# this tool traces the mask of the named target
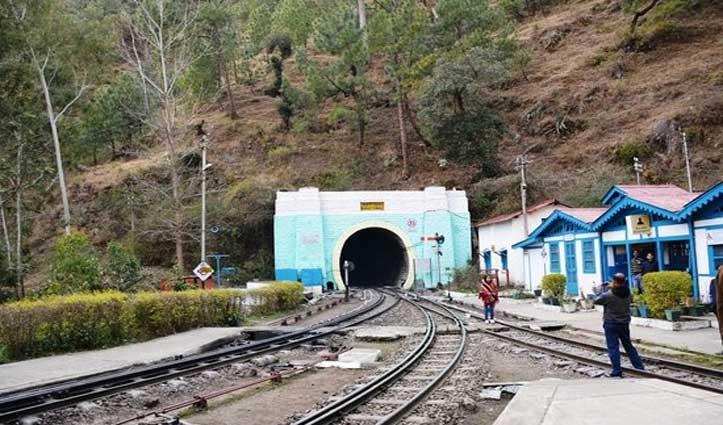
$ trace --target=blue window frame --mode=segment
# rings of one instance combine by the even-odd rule
[[[596,268],[594,250],[594,244],[592,240],[585,240],[582,242],[583,260],[583,273],[596,273]]]
[[[504,250],[500,252],[501,261],[501,265],[503,270],[507,270],[508,268],[508,259],[507,250]]]
[[[555,242],[550,244],[550,273],[560,273],[560,258],[559,243]]]
[[[719,245],[712,245],[710,249],[711,257],[711,263],[712,267],[711,274],[714,275],[716,271],[723,263],[723,244]]]
[[[492,267],[491,262],[491,252],[489,251],[483,253],[484,265],[486,270],[491,270]]]

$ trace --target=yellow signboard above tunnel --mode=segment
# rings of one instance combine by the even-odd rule
[[[385,210],[385,203],[383,202],[360,202],[360,210],[363,211],[381,211]]]

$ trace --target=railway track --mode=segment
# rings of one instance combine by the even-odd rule
[[[169,380],[177,377],[190,375],[236,362],[244,361],[257,356],[295,347],[336,332],[344,328],[356,325],[379,315],[392,308],[399,302],[398,298],[382,307],[389,296],[375,290],[376,295],[356,309],[347,313],[301,330],[239,346],[227,347],[179,359],[144,366],[88,376],[51,384],[0,394],[0,423],[5,423],[25,416],[49,411],[131,389]]]
[[[496,332],[485,330],[486,334],[511,343],[585,364],[605,369],[609,368],[609,362],[606,347],[560,336],[537,331],[506,321],[496,320],[497,323],[511,329],[507,332]],[[623,367],[625,373],[642,377],[655,378],[717,393],[723,394],[723,370],[710,368],[658,357],[641,355],[647,369],[643,372],[628,366]],[[479,309],[472,307],[462,307],[444,303],[440,303],[447,308],[467,314],[471,317],[480,320],[484,320],[484,316],[478,313]],[[627,357],[625,353],[621,351],[621,355]]]
[[[374,379],[297,421],[292,425],[312,425],[329,424],[342,421],[346,424],[374,423],[378,425],[386,425],[399,422],[424,400],[454,369],[459,362],[465,350],[467,338],[464,322],[446,307],[439,305],[434,309],[425,306],[413,299],[404,298],[405,302],[412,304],[423,314],[427,330],[418,345],[398,363],[388,368]],[[437,321],[441,318],[456,324],[457,332],[445,335],[440,335]]]

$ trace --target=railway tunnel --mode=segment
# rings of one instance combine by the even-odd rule
[[[313,186],[291,191],[279,191],[276,196],[274,220],[274,274],[276,280],[302,282],[306,290],[318,293],[328,289],[344,290],[347,286],[343,268],[344,259],[355,263],[355,270],[349,275],[349,283],[356,287],[383,286],[400,286],[406,289],[423,286],[431,289],[441,280],[443,284],[451,280],[455,269],[466,265],[471,257],[471,227],[466,192],[454,189],[448,191],[443,187],[427,187],[421,190],[377,191],[321,191]],[[443,235],[446,241],[439,249],[429,237],[436,234]]]
[[[349,273],[349,282],[346,281],[346,276],[342,274],[345,284],[358,287],[389,286],[401,286],[407,279],[410,262],[403,241],[391,231],[383,228],[372,227],[357,231],[347,239],[343,246],[339,262],[339,267],[342,271],[345,259],[353,262],[355,266],[354,270]]]

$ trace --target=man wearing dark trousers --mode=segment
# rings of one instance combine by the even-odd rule
[[[622,372],[620,356],[620,344],[622,344],[634,368],[644,371],[644,366],[638,352],[631,343],[629,326],[631,318],[630,307],[632,296],[624,275],[619,273],[614,276],[611,290],[600,294],[594,300],[595,304],[604,306],[603,323],[608,354],[612,365],[611,377],[622,377]]]

